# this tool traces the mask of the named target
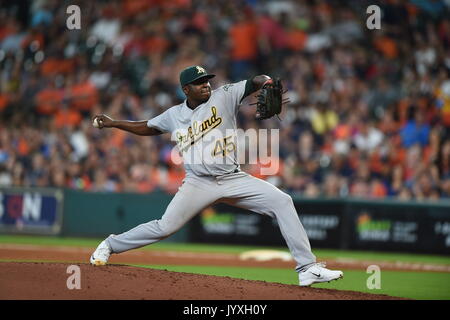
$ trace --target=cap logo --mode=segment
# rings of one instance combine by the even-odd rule
[[[196,66],[197,72],[198,74],[205,73],[206,73],[205,69],[199,66]]]

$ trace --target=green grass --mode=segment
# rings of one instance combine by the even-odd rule
[[[52,237],[40,236],[22,236],[0,235],[0,244],[4,243],[9,244],[28,244],[52,246],[73,246],[96,247],[102,239],[98,238],[94,239],[80,238]],[[200,252],[234,253],[239,253],[250,250],[261,249],[261,247],[253,246],[239,246],[202,244],[180,243],[168,242],[162,241],[143,248],[145,250],[162,250],[177,251]],[[275,248],[286,250],[286,248]]]
[[[327,283],[314,285],[313,287],[318,288],[356,291],[374,294],[384,294],[392,296],[423,300],[450,300],[450,273],[401,272],[391,271],[381,271],[381,289],[368,289],[367,284],[367,280],[371,275],[362,271],[344,270],[344,279]],[[238,267],[195,266],[149,265],[136,265],[141,267],[166,270],[170,271],[203,274],[221,276],[225,276],[249,280],[258,280],[263,281],[297,285],[298,281],[297,275],[292,269],[270,268]]]
[[[35,236],[13,235],[0,235],[0,244],[27,244],[34,245],[57,246],[71,246],[92,247],[98,245],[99,239],[73,238],[58,237],[44,236]]]
[[[359,291],[368,293],[385,294],[392,296],[423,300],[450,300],[450,273],[425,272],[381,271],[381,289],[368,289],[367,284],[368,278],[372,275],[362,271],[355,271],[345,270],[343,281],[338,281],[327,284],[321,284],[316,286],[319,288],[331,288],[341,290],[346,290]]]
[[[380,252],[319,249],[312,249],[319,260],[328,258],[335,259],[341,258],[361,260],[395,261],[417,263],[425,263],[450,264],[450,256],[416,254]],[[272,247],[225,245],[199,244],[183,243],[177,243],[161,241],[146,247],[142,250],[162,250],[177,251],[200,252],[231,253],[241,253],[249,250],[266,249],[272,249],[288,251],[286,247]],[[58,237],[40,236],[4,235],[0,235],[0,244],[4,243],[9,244],[28,244],[52,246],[67,246],[96,247],[102,239],[98,238],[94,239]]]

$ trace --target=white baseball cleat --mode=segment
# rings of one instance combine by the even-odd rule
[[[343,278],[343,272],[338,270],[330,270],[326,268],[324,263],[316,263],[304,271],[299,273],[299,286],[309,286],[315,283],[328,282],[342,278]]]
[[[106,265],[111,254],[111,250],[109,246],[106,241],[107,240],[103,240],[98,246],[90,258],[90,263],[95,266],[101,266]]]

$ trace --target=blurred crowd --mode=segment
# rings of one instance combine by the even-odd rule
[[[244,101],[238,120],[240,128],[280,128],[280,157],[272,160],[279,165],[278,174],[271,176],[260,176],[260,165],[242,165],[243,169],[276,185],[289,193],[312,197],[354,197],[375,199],[390,197],[399,199],[434,200],[450,197],[450,19],[450,0],[323,1],[196,0],[20,1],[0,1],[0,186],[61,187],[103,192],[151,192],[158,189],[175,194],[184,176],[183,168],[172,161],[170,136],[140,137],[118,130],[92,128],[91,119],[96,114],[105,113],[116,119],[140,120],[149,119],[185,99],[178,80],[180,70],[191,65],[201,65],[218,76],[210,81],[213,88],[260,74],[282,77],[290,101],[278,119],[255,121],[251,97]],[[381,8],[381,29],[368,29],[366,7],[375,4]],[[81,29],[68,30],[66,8],[78,4],[81,14]]]

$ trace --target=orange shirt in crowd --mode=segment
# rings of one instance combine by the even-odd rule
[[[442,113],[442,119],[443,123],[446,127],[450,127],[450,107],[446,107],[448,108],[443,108]]]
[[[433,148],[429,145],[426,146],[425,145],[422,151],[422,162],[426,164],[431,162],[434,159],[432,158],[434,154],[433,153]]]
[[[6,107],[9,101],[9,99],[7,95],[8,94],[0,94],[0,112],[2,112]]]
[[[95,86],[88,81],[74,85],[70,88],[70,92],[72,100],[71,101],[71,106],[76,109],[82,111],[88,111],[92,109],[94,105],[98,103],[98,92]]]
[[[111,131],[111,133],[109,141],[109,145],[118,149],[122,148],[124,144],[124,142],[127,136],[127,134],[125,131],[119,130],[113,130],[115,131]]]
[[[73,72],[74,72],[75,66],[74,60],[70,59],[68,59],[46,58],[41,65],[41,69],[40,69],[43,76],[49,76],[57,74],[69,74]]]
[[[382,131],[385,135],[392,135],[398,132],[400,127],[399,126],[398,122],[395,121],[395,120],[389,121],[382,121],[377,125],[378,129]]]
[[[63,91],[58,89],[50,88],[46,88],[39,92],[36,96],[36,108],[38,113],[44,115],[51,115],[55,114],[60,106],[63,99]]]
[[[208,27],[209,22],[208,19],[208,15],[205,13],[200,11],[195,13],[191,21],[194,26],[200,30],[201,30],[204,32],[206,32]]]
[[[149,193],[155,190],[155,189],[159,184],[160,177],[159,176],[159,172],[157,167],[152,167],[146,179],[143,179],[136,182],[135,187],[135,191],[141,193]]]
[[[162,187],[165,191],[171,194],[175,194],[178,190],[178,189],[182,184],[182,182],[185,177],[185,173],[181,166],[177,166],[179,167],[174,167],[169,169],[167,173],[167,175]]]
[[[308,38],[307,34],[301,30],[294,30],[289,32],[288,31],[287,38],[288,44],[288,48],[294,51],[300,51],[304,49]]]
[[[30,151],[30,147],[26,139],[22,137],[20,137],[18,142],[17,149],[19,155],[22,156],[26,156],[28,155]]]
[[[441,100],[443,104],[439,111],[438,107],[433,109],[436,111],[441,113],[441,117],[443,125],[447,127],[450,127],[450,97],[444,94],[444,93],[440,87],[439,87],[435,89],[434,95],[437,99]]]
[[[351,136],[352,130],[351,126],[345,123],[341,123],[336,126],[333,131],[334,137],[336,139],[345,140],[350,138]]]
[[[382,198],[387,196],[387,189],[381,182],[377,181],[372,184],[370,192],[370,196],[374,198]]]
[[[146,42],[145,40],[145,47],[146,53],[151,54],[156,53],[156,54],[165,52],[169,45],[169,42],[162,36],[152,36],[154,37],[150,37]]]
[[[157,184],[152,181],[144,180],[142,181],[140,181],[136,182],[135,188],[136,189],[132,191],[135,191],[139,193],[149,193],[153,191],[154,191],[157,186]]]
[[[401,165],[403,164],[406,159],[406,153],[407,153],[405,148],[401,148],[398,144],[395,149],[392,150],[389,154],[389,166],[392,167],[393,167],[400,164]]]
[[[322,81],[325,79],[326,73],[326,67],[324,63],[322,62],[317,62],[313,63],[313,69],[314,75],[320,80],[318,81]]]
[[[146,193],[151,192],[159,186],[166,192],[171,194],[175,194],[178,190],[181,185],[183,180],[185,177],[185,172],[181,166],[173,167],[163,173],[162,173],[158,167],[155,166],[149,171],[148,178],[143,180],[136,183],[136,191],[142,193]]]
[[[64,127],[70,126],[73,127],[77,126],[81,123],[82,119],[81,113],[77,111],[72,109],[64,109],[66,110],[59,109],[56,114],[54,119],[55,125],[56,128],[60,129]]]
[[[385,166],[385,165],[382,160],[380,154],[377,150],[370,155],[369,162],[370,171],[373,172],[378,173],[382,173]]]
[[[161,8],[183,8],[183,7],[187,8],[191,7],[192,0],[173,0],[169,1],[165,0],[122,0],[122,4],[121,8],[124,15],[128,17],[134,16],[140,12],[144,11],[148,9],[156,7]]]
[[[148,9],[152,6],[153,1],[145,0],[123,0],[122,3],[122,13],[127,17],[135,16],[135,15]]]
[[[394,59],[398,57],[398,49],[397,45],[394,40],[388,37],[384,36],[381,37],[374,40],[374,47],[382,53],[386,57],[392,59]]]
[[[230,28],[229,34],[232,44],[231,56],[233,60],[252,60],[257,57],[258,49],[258,33],[257,24],[250,22],[245,22],[234,25]]]

